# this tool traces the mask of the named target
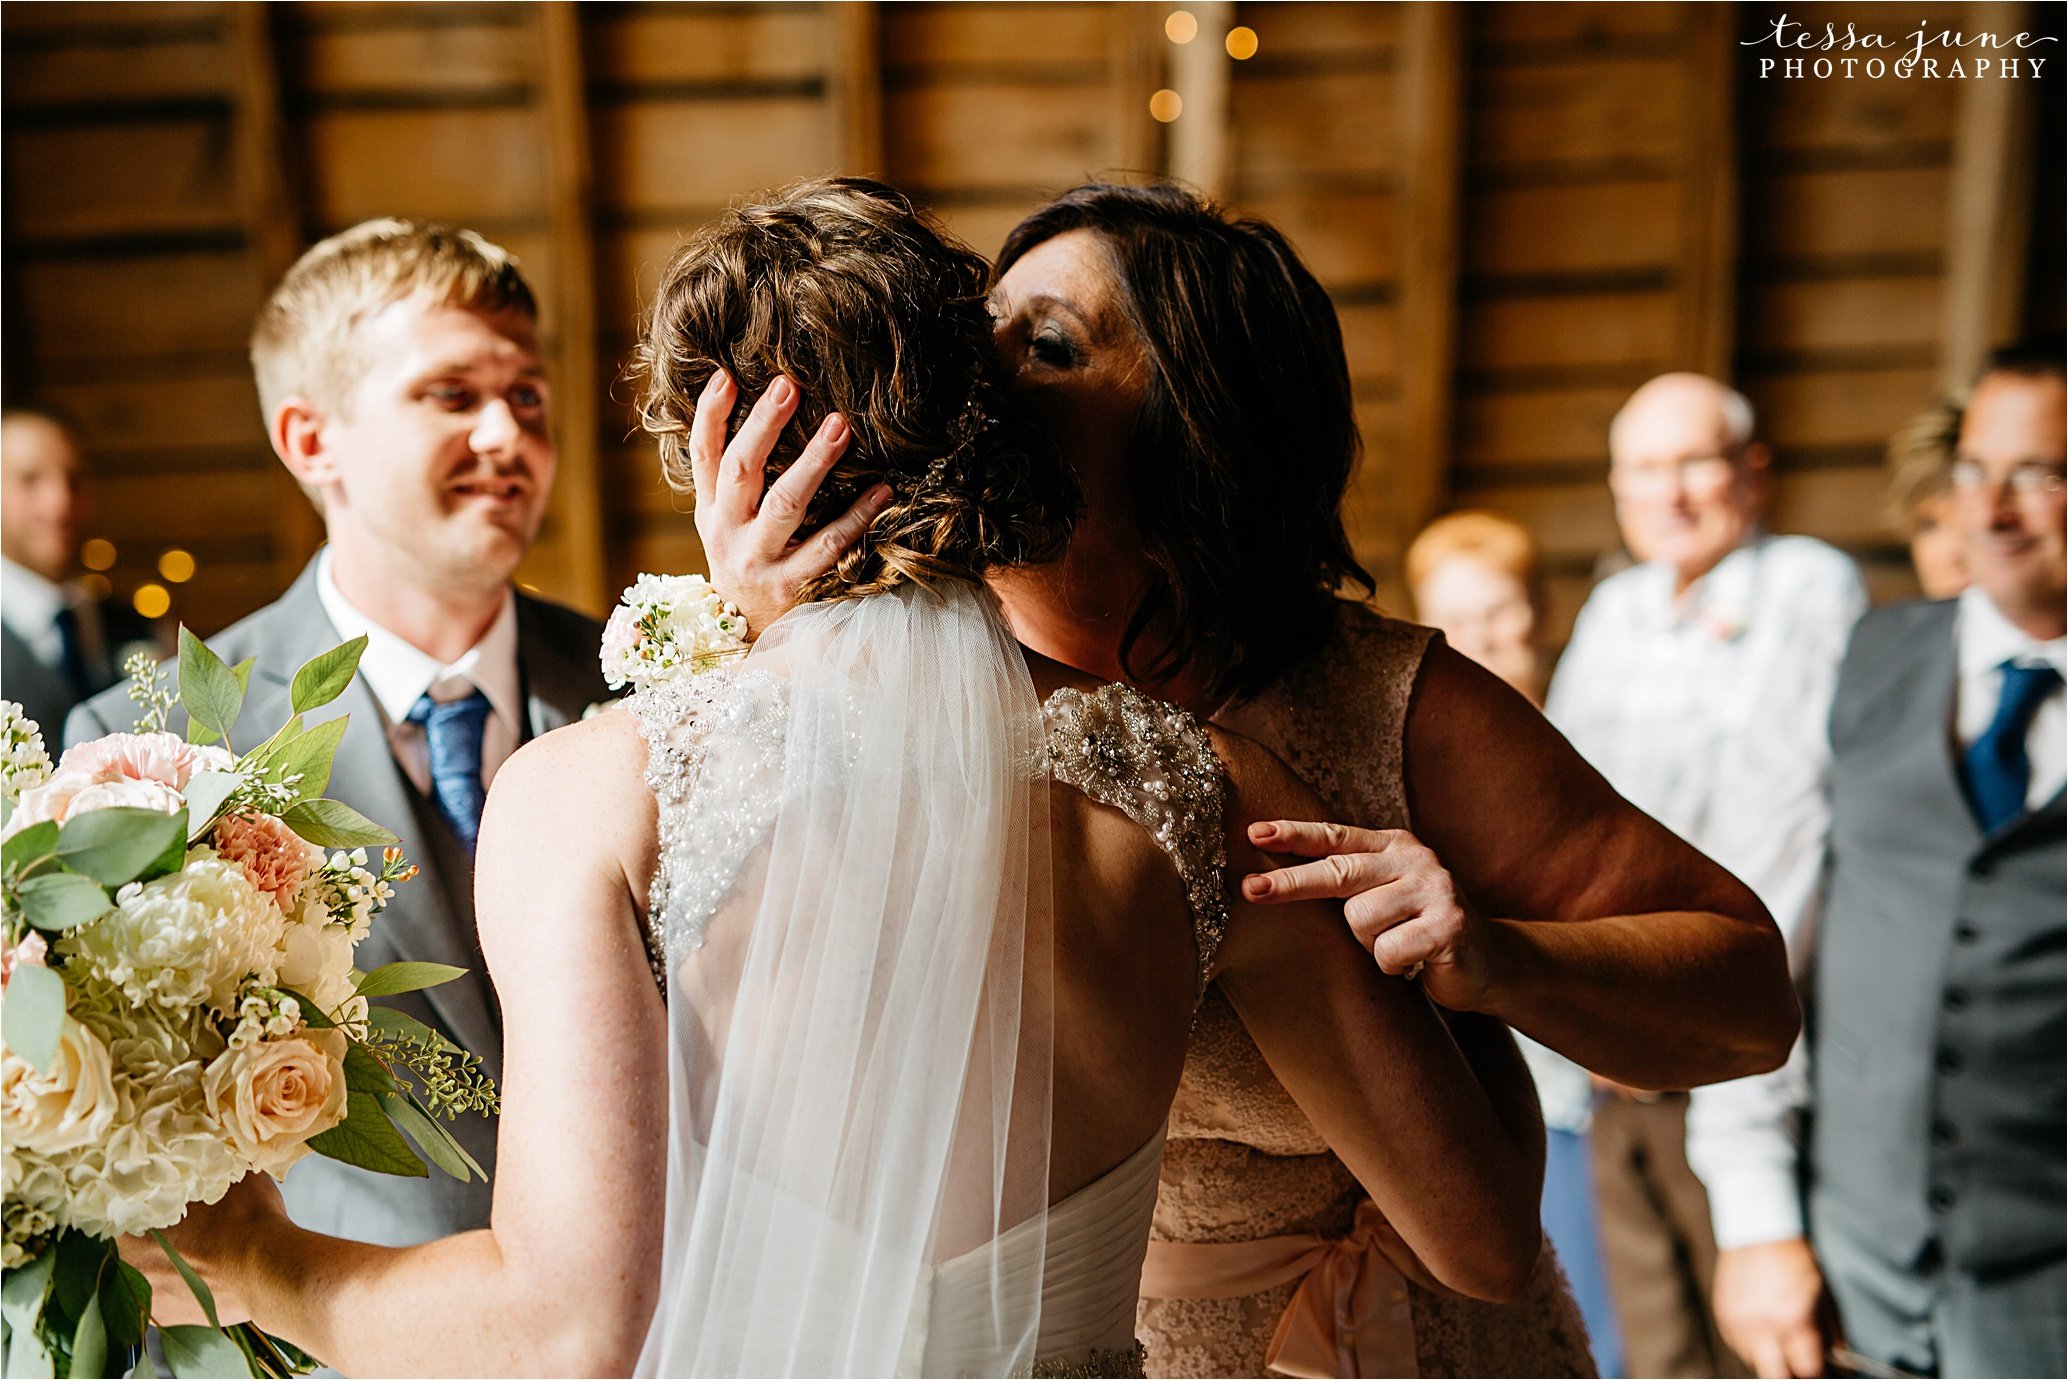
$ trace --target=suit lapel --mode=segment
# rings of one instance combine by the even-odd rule
[[[539,605],[520,595],[518,599],[519,663],[528,717],[527,738],[539,736],[580,718],[588,706],[611,696],[598,669],[596,641],[589,639],[582,645],[571,645],[565,636],[556,636]]]

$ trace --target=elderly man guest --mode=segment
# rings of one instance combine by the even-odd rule
[[[225,632],[211,644],[230,661],[257,656],[244,720],[269,728],[287,719],[289,679],[305,658],[362,633],[368,639],[356,682],[326,715],[350,711],[328,793],[395,830],[424,875],[402,888],[359,952],[363,969],[400,959],[446,962],[471,969],[468,978],[393,1002],[478,1055],[491,1076],[500,1069],[501,1017],[480,961],[473,920],[472,853],[486,786],[521,742],[567,722],[608,695],[597,665],[601,628],[586,616],[518,594],[510,579],[538,529],[554,477],[555,452],[548,425],[549,389],[537,346],[535,298],[513,258],[469,230],[383,219],[359,225],[313,247],[290,269],[263,309],[251,343],[260,399],[273,450],[323,514],[328,543],[281,598]],[[285,1179],[284,1192],[294,1218],[314,1230],[380,1244],[407,1245],[487,1224],[491,1197],[486,1183],[385,1177],[312,1156]],[[66,730],[70,742],[127,726],[130,707],[119,688],[77,709]],[[494,1123],[462,1117],[453,1130],[481,1166],[493,1173]]]
[[[110,598],[97,598],[73,579],[83,526],[90,509],[89,478],[82,446],[71,426],[50,413],[23,408],[0,413],[0,693],[21,704],[55,746],[67,715],[76,704],[121,680],[123,662],[134,650],[158,650],[152,624]]]
[[[1857,571],[1845,555],[1811,538],[1769,535],[1761,522],[1770,487],[1770,454],[1755,438],[1752,406],[1716,380],[1683,372],[1654,379],[1636,391],[1611,423],[1610,485],[1627,546],[1644,562],[1606,580],[1590,596],[1551,686],[1547,714],[1621,793],[1740,875],[1788,928],[1813,893],[1824,842],[1823,729],[1845,640],[1867,601]],[[1708,1305],[1714,1255],[1710,1211],[1730,1230],[1764,1231],[1758,1202],[1729,1174],[1712,1179],[1709,1195],[1688,1165],[1686,1094],[1641,1098],[1616,1092],[1600,1098],[1591,1134],[1605,1257],[1631,1375],[1676,1376],[1735,1374],[1743,1368],[1718,1336]]]
[[[1954,599],[1882,609],[1862,622],[1844,664],[1830,725],[1832,822],[1828,879],[1815,947],[1807,1144],[1783,1083],[1764,1107],[1742,1107],[1737,1133],[1746,1152],[1800,1171],[1807,1198],[1783,1230],[1724,1255],[1717,1274],[1718,1316],[1768,1375],[1820,1375],[1830,1319],[1819,1303],[1827,1281],[1845,1341],[1878,1363],[1925,1375],[2061,1376],[2068,1367],[2064,1349],[2064,1081],[2064,904],[2064,646],[2068,646],[2063,353],[2058,339],[1999,352],[1986,368],[1960,420],[1950,492],[1973,583]]]

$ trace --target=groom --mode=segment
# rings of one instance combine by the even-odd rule
[[[357,953],[361,970],[404,959],[465,966],[468,976],[442,987],[385,1001],[434,1026],[500,1074],[501,1016],[476,943],[471,860],[485,792],[497,769],[524,741],[566,723],[609,695],[598,669],[599,626],[583,615],[517,594],[510,579],[538,529],[556,469],[532,292],[509,254],[468,231],[396,220],[368,221],[314,246],[288,272],[260,313],[250,351],[271,445],[323,516],[328,543],[286,593],[210,643],[229,662],[258,657],[235,744],[247,748],[289,716],[289,679],[307,658],[362,633],[369,640],[353,687],[318,718],[351,712],[327,793],[394,831],[422,874],[402,887]],[[283,1187],[290,1213],[305,1228],[380,1244],[404,1245],[487,1225],[491,1198],[487,1183],[388,1177],[311,1155],[290,1172]],[[65,726],[68,743],[129,727],[134,710],[120,686],[79,707]],[[484,1170],[494,1171],[495,1120],[464,1114],[451,1129]]]

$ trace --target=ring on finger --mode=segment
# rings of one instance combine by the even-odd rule
[[[1400,975],[1407,981],[1416,981],[1424,970],[1426,960],[1417,960]]]

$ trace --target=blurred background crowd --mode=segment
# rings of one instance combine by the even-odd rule
[[[463,223],[516,252],[540,294],[561,471],[524,586],[596,614],[637,571],[699,569],[695,529],[632,426],[619,378],[642,298],[673,240],[738,193],[829,170],[873,172],[905,186],[984,253],[1049,192],[1110,171],[1179,177],[1285,230],[1337,302],[1366,446],[1348,526],[1389,611],[1432,624],[1539,705],[1620,791],[1746,877],[1788,932],[1830,1056],[1710,1093],[1636,1096],[1533,1050],[1551,1141],[1544,1214],[1583,1303],[1604,1375],[1796,1373],[1829,1277],[1850,1319],[1925,1279],[1969,1329],[1993,1308],[2061,1307],[2061,1178],[2061,1087],[2063,114],[2058,5],[1786,6],[1791,20],[1906,36],[1921,26],[2048,38],[2039,75],[2016,79],[1760,77],[1756,54],[1783,6],[1750,4],[218,4],[9,5],[5,10],[4,432],[0,452],[6,692],[49,725],[179,620],[208,635],[280,595],[321,539],[321,524],[268,451],[243,350],[258,302],[307,243],[372,215]],[[1993,1053],[2052,1037],[2053,1064],[2006,1069]],[[1940,611],[1856,626],[1867,609],[1924,596]],[[1944,674],[1937,701],[1912,707],[1901,688]],[[2021,1085],[2043,1121],[2002,1110]]]

